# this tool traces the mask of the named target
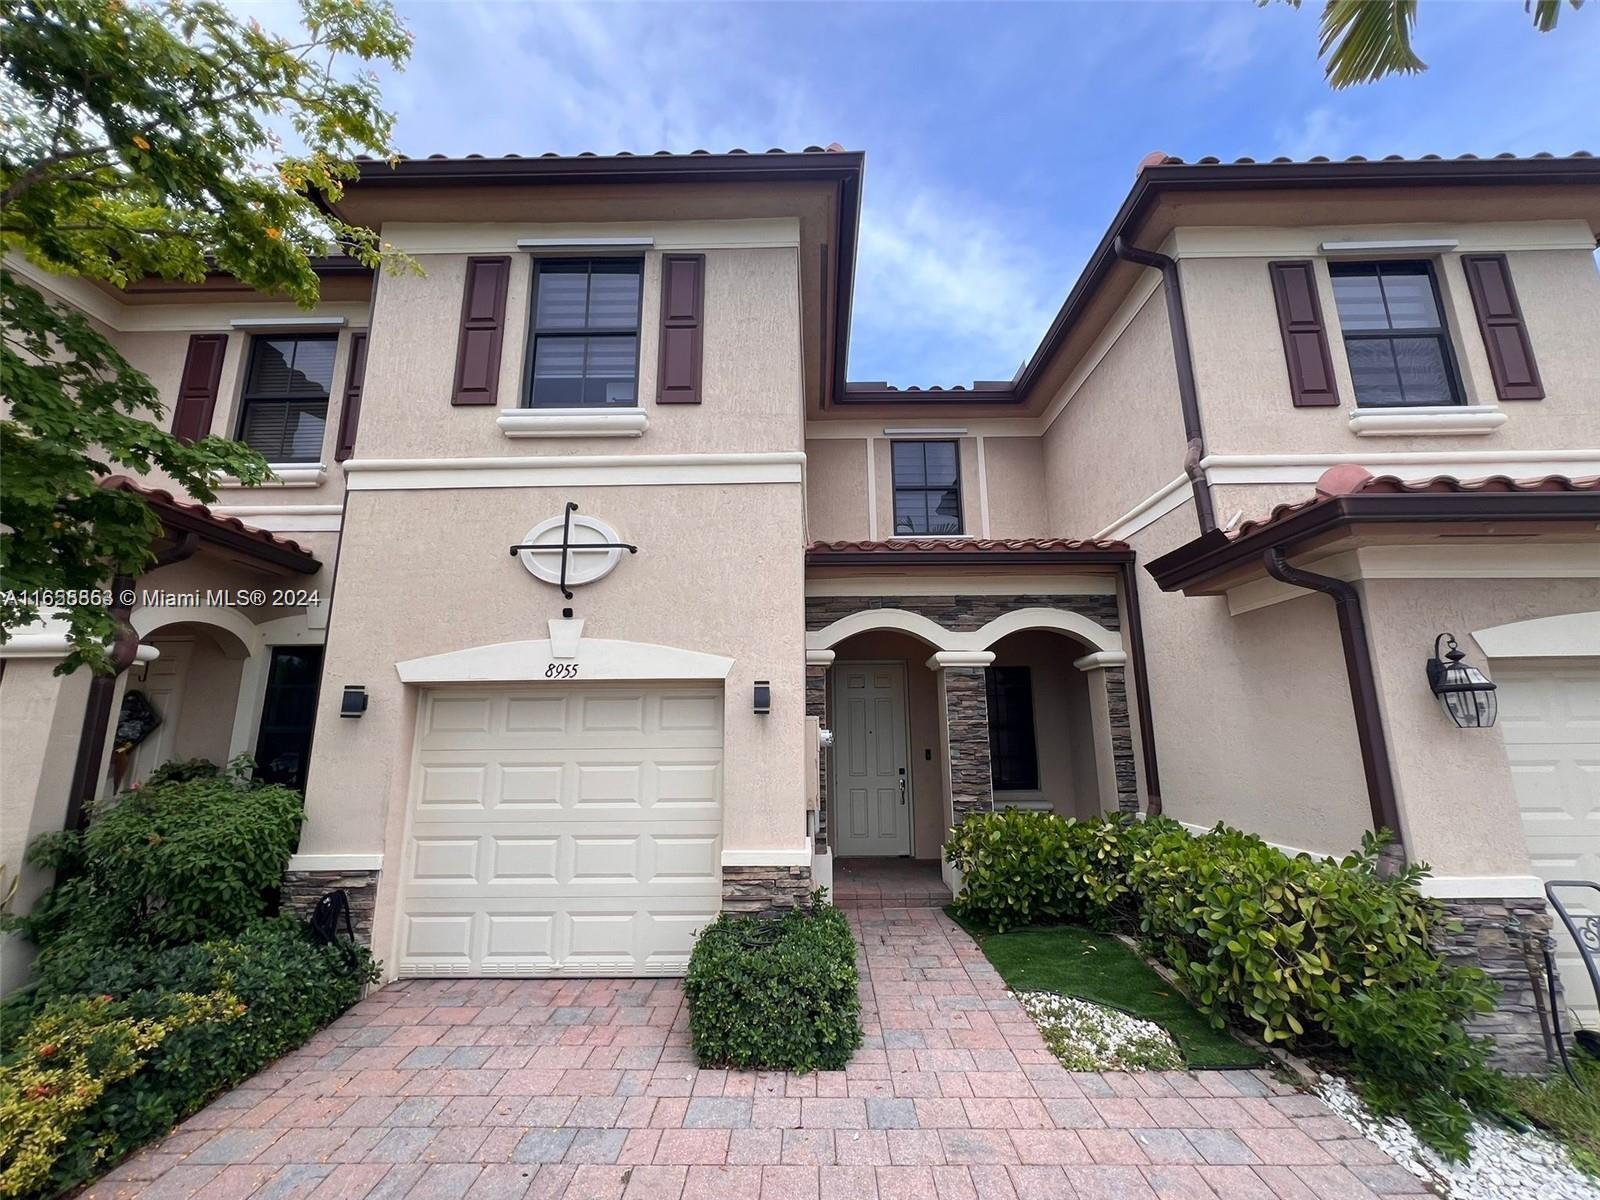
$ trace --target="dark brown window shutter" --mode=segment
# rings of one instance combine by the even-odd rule
[[[1507,258],[1500,254],[1462,255],[1462,263],[1478,319],[1499,400],[1540,400],[1545,396],[1529,339],[1511,279]]]
[[[349,350],[350,354],[337,438],[335,460],[342,463],[353,456],[359,419],[366,361],[368,334],[364,332],[355,332],[351,337]]]
[[[704,326],[704,255],[670,255],[664,255],[660,347],[658,371],[657,404],[697,404],[701,402],[701,384]]]
[[[209,435],[219,389],[222,369],[228,341],[227,334],[197,334],[190,337],[173,416],[172,431],[181,441],[192,442]]]
[[[456,371],[452,399],[453,406],[496,404],[501,359],[507,290],[511,260],[508,256],[469,258],[467,262]]]
[[[1275,298],[1294,406],[1338,406],[1339,398],[1328,342],[1328,337],[1317,292],[1314,262],[1307,260],[1270,262],[1268,266]]]

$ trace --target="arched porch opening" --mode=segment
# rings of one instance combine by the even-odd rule
[[[171,760],[203,758],[223,765],[234,755],[236,725],[242,685],[252,659],[259,649],[234,629],[210,621],[183,618],[152,622],[140,630],[142,642],[158,651],[156,659],[131,669],[125,687],[121,712],[131,713],[137,704],[128,698],[137,693],[160,722],[134,745],[122,732],[116,733],[111,766],[111,786],[120,790],[145,782],[159,765]]]

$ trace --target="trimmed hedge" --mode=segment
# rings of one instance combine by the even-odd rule
[[[36,989],[12,996],[0,1010],[5,1045],[0,1060],[0,1197],[52,1197],[87,1180],[301,1043],[352,1005],[377,972],[367,951],[313,943],[302,921],[287,917],[258,921],[234,937],[162,950],[133,946],[102,946],[55,958]]]
[[[810,909],[795,910],[776,920],[724,914],[701,932],[692,951],[684,984],[696,1056],[701,1065],[805,1071],[842,1068],[862,1041],[855,943],[845,916],[819,899]]]
[[[947,840],[946,857],[963,875],[964,888],[954,907],[964,917],[1001,929],[1037,922],[1082,921],[1135,934],[1179,975],[1192,999],[1220,1027],[1229,1017],[1271,1043],[1290,1043],[1302,1050],[1346,1056],[1376,1111],[1404,1114],[1429,1142],[1450,1153],[1463,1154],[1472,1111],[1497,1112],[1504,1108],[1504,1079],[1486,1066],[1491,1043],[1466,1034],[1464,1021],[1493,1007],[1496,986],[1477,968],[1451,968],[1433,950],[1435,935],[1448,921],[1441,906],[1418,891],[1427,869],[1418,865],[1387,879],[1377,874],[1377,855],[1386,839],[1369,835],[1361,851],[1340,861],[1288,855],[1255,837],[1221,825],[1197,837],[1170,819],[1070,821],[1047,813],[1009,811],[970,817]]]

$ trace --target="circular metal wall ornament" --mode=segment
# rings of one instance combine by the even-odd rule
[[[619,541],[616,532],[606,523],[596,518],[577,514],[577,504],[568,501],[561,516],[550,518],[534,526],[510,551],[534,577],[559,587],[565,598],[572,599],[571,587],[594,582],[608,575],[620,560],[622,552],[637,553],[637,547]]]

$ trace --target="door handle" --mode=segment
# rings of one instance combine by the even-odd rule
[[[898,769],[899,798],[902,805],[906,804],[907,775],[906,769],[903,767]]]

